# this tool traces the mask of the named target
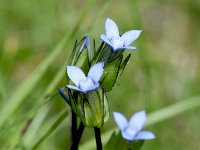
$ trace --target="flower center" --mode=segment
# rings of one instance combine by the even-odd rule
[[[79,88],[83,91],[85,91],[89,90],[93,88],[95,84],[93,82],[90,78],[86,78],[86,79],[81,80],[79,84]]]
[[[116,38],[112,38],[110,41],[114,49],[114,50],[118,48],[122,48],[124,43],[120,38],[122,37],[118,37]]]
[[[126,127],[124,134],[125,132],[126,136],[134,138],[135,137],[137,133],[136,130],[133,129],[129,127],[127,129]]]

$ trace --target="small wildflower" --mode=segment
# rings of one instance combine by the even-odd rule
[[[121,131],[123,138],[130,141],[141,140],[147,140],[154,139],[155,137],[155,136],[152,132],[146,131],[141,131],[142,127],[143,128],[146,121],[146,115],[145,111],[141,111],[136,113],[131,117],[130,121],[127,120],[125,116],[118,112],[113,112],[114,118],[118,126]]]
[[[116,51],[120,49],[129,49],[133,50],[137,48],[133,46],[128,46],[137,39],[140,35],[142,31],[143,30],[131,30],[127,32],[126,32],[121,36],[119,35],[119,31],[117,26],[115,22],[109,18],[107,18],[105,25],[105,27],[106,35],[103,34],[100,36],[101,40],[102,40],[108,44],[112,47],[114,51]]]
[[[67,89],[68,88],[86,93],[88,91],[94,90],[98,88],[99,86],[99,81],[103,73],[104,62],[100,62],[96,64],[89,70],[87,78],[85,75],[83,71],[79,68],[75,66],[67,66],[67,73],[69,77],[74,83],[77,86],[67,85]]]

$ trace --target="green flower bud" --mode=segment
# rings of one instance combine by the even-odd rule
[[[72,96],[72,92],[69,90],[70,99],[71,101],[71,105],[73,110],[76,114],[81,120],[84,124],[85,126],[92,127],[96,127],[101,128],[106,121],[108,120],[109,116],[109,107],[108,102],[106,96],[106,94],[102,88],[101,87],[96,90],[90,91],[89,92],[85,94],[80,92],[74,92]]]

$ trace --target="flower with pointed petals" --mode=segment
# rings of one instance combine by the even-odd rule
[[[113,112],[114,118],[118,126],[121,131],[123,138],[130,141],[141,140],[147,140],[154,139],[155,137],[155,136],[152,132],[146,131],[141,131],[142,127],[143,128],[146,121],[146,115],[145,111],[141,111],[136,113],[131,117],[130,121],[127,120],[125,116],[118,112]]]
[[[96,64],[89,70],[87,78],[85,75],[83,71],[79,68],[75,66],[67,66],[67,73],[69,77],[74,83],[77,86],[67,85],[67,89],[68,88],[86,93],[88,91],[94,90],[98,88],[99,86],[99,81],[103,73],[104,67],[104,63],[102,62],[100,62]]]
[[[114,51],[116,51],[120,49],[129,49],[134,50],[137,48],[133,46],[128,46],[137,39],[140,35],[142,31],[143,30],[131,30],[127,32],[126,32],[121,36],[119,35],[119,31],[117,26],[115,22],[109,18],[107,18],[105,25],[105,27],[106,35],[103,34],[100,36],[101,40],[102,40],[108,44],[112,47]]]

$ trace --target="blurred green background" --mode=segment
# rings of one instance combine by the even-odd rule
[[[0,0],[0,130],[0,149],[4,150],[15,149],[32,149],[35,145],[35,149],[62,150],[67,149],[69,145],[69,129],[68,118],[65,113],[61,117],[61,119],[55,122],[59,115],[67,109],[65,102],[58,95],[51,98],[57,91],[57,87],[65,87],[65,65],[76,39],[80,40],[83,36],[89,35],[96,40],[98,46],[101,42],[99,38],[100,34],[105,33],[104,28],[104,24],[107,17],[112,18],[117,24],[121,34],[132,29],[142,29],[143,33],[134,43],[138,50],[133,52],[127,50],[124,54],[132,53],[132,57],[122,76],[113,89],[108,95],[111,111],[118,111],[123,113],[129,118],[137,111],[144,109],[149,113],[153,112],[189,98],[200,95],[200,50],[200,0],[131,0],[115,1],[75,0],[71,1],[67,0]],[[196,106],[195,108],[158,123],[148,126],[147,129],[155,133],[157,137],[157,140],[147,141],[144,145],[143,150],[155,149],[162,150],[186,150],[190,149],[195,150],[200,150],[200,132],[199,128],[200,122],[200,110]],[[84,143],[95,137],[92,129],[86,129],[80,144]],[[111,114],[110,120],[104,126],[103,132],[116,127],[116,125]],[[49,132],[46,131],[54,124]],[[46,133],[46,137],[42,135]]]

